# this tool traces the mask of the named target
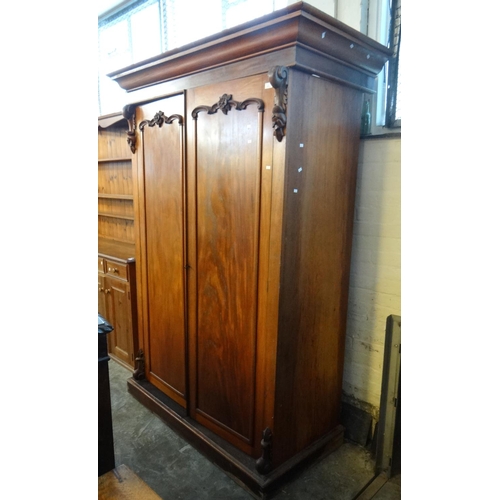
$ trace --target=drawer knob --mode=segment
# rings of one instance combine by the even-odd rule
[[[104,290],[106,294],[109,294],[110,293],[110,289],[106,289]]]
[[[101,292],[105,291],[105,289],[101,287],[99,287],[99,292]]]
[[[119,269],[117,268],[110,268],[109,271],[112,271],[114,273],[118,273],[119,271]]]

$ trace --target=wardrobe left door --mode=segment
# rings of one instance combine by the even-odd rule
[[[140,228],[138,234],[140,253],[139,257],[141,273],[142,339],[145,358],[146,379],[179,404],[186,408],[187,393],[186,328],[186,252],[185,223],[186,219],[184,141],[184,93],[141,105],[136,108],[136,119],[138,139],[137,157],[138,177],[138,211]]]

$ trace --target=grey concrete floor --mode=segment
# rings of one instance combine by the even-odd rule
[[[162,420],[136,400],[127,390],[126,380],[131,377],[131,372],[111,359],[109,365],[115,456],[116,466],[124,464],[137,474],[164,500],[252,500],[253,496],[236,483],[220,469],[198,452],[165,424]],[[346,441],[342,446],[319,462],[312,465],[283,487],[273,496],[273,500],[352,500],[374,476],[374,461],[367,449]],[[400,475],[390,479],[373,498],[377,500],[397,500],[401,498],[401,488]]]

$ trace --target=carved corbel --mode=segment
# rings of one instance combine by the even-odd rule
[[[146,120],[142,121],[139,125],[139,130],[142,132],[147,124],[150,127],[158,126],[160,128],[165,124],[172,124],[176,120],[178,120],[180,126],[183,124],[183,118],[181,115],[175,114],[168,117],[161,111],[157,112],[152,120]]]
[[[128,123],[129,129],[127,132],[127,142],[132,152],[135,153],[136,149],[136,125],[135,106],[130,105],[126,105],[123,109],[122,113]]]
[[[264,110],[264,103],[261,99],[255,98],[249,98],[242,102],[234,101],[232,98],[232,94],[223,94],[219,99],[219,101],[211,106],[199,106],[192,111],[192,118],[196,120],[200,111],[205,111],[208,115],[215,114],[220,109],[225,116],[233,107],[239,111],[244,110],[251,104],[256,104],[258,107],[258,111],[261,112]]]
[[[135,359],[135,369],[133,373],[133,378],[136,380],[143,380],[145,377],[145,367],[144,350],[140,349],[137,354],[136,358]]]
[[[272,440],[272,431],[268,426],[263,432],[262,440],[261,441],[262,453],[261,457],[256,460],[256,470],[261,474],[268,474],[271,470],[271,462]]]
[[[284,66],[274,66],[268,73],[269,80],[275,91],[275,104],[272,110],[272,120],[274,131],[274,135],[280,143],[285,135],[287,119],[286,114],[287,107],[288,77],[288,68]]]

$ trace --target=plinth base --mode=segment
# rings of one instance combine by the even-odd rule
[[[322,458],[336,449],[343,443],[344,429],[341,425],[266,475],[259,474],[255,468],[255,459],[245,454],[188,416],[186,410],[165,395],[158,389],[147,381],[138,381],[131,378],[127,381],[129,393],[168,424],[173,429],[201,453],[218,466],[234,480],[257,498],[262,499],[268,498],[275,490],[297,474],[302,468]]]

